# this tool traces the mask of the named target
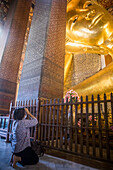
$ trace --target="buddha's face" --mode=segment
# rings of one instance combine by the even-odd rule
[[[75,10],[76,15],[72,16],[67,22],[67,36],[71,39],[77,42],[90,45],[100,45],[104,43],[110,36],[113,32],[113,18],[104,8],[93,1],[87,1],[83,4],[83,8],[81,9],[77,9]]]

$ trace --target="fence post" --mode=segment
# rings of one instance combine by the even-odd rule
[[[107,107],[107,103],[106,94],[104,94],[104,102],[105,116],[104,114],[105,118],[105,124],[106,138],[106,142],[107,156],[107,160],[111,159],[110,158],[110,150],[109,141],[109,137],[108,124],[108,116]]]
[[[46,144],[47,135],[48,125],[47,127],[48,115],[48,106],[49,102],[50,101],[46,100],[46,104],[45,117],[45,125],[44,138],[44,144]]]
[[[94,120],[94,106],[95,108],[94,103],[94,96],[92,94],[92,138],[93,152],[93,156],[96,156],[96,148],[95,137],[95,133]]]
[[[36,113],[36,117],[38,121],[38,125],[36,125],[34,135],[34,139],[36,142],[37,137],[37,133],[39,129],[39,120],[40,108],[40,99],[38,97],[38,105]]]
[[[99,157],[103,157],[102,146],[102,124],[101,126],[102,122],[101,119],[102,109],[99,107],[101,106],[100,103],[100,96],[99,93],[97,99],[98,97],[98,124],[99,138]]]
[[[64,102],[64,99],[62,97],[62,103],[61,101],[62,106],[61,111],[61,119],[60,132],[60,149],[62,149],[63,145],[63,117],[64,105],[63,106]]]
[[[89,126],[88,122],[89,110],[88,100],[88,96],[86,96],[86,152],[88,156],[89,154]]]
[[[81,128],[80,141],[80,152],[82,155],[83,151],[83,97],[81,95],[81,104],[80,102],[81,107],[80,110],[81,108],[80,112],[81,110],[80,116],[81,114],[81,126],[80,130]]]
[[[111,93],[111,108],[112,120],[112,125],[113,123],[113,93]]]
[[[58,147],[58,139],[59,127],[59,113],[60,103],[60,99],[58,99],[57,102],[58,106],[57,104],[57,116],[56,120],[57,118],[56,125],[57,123],[56,134],[56,147]],[[67,136],[67,133],[66,134]]]
[[[12,100],[10,104],[9,114],[9,118],[8,125],[6,138],[6,142],[9,142],[9,136],[10,124],[11,116],[12,104]]]

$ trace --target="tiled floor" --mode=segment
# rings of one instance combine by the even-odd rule
[[[23,170],[21,169],[26,170],[96,170],[96,169],[86,166],[76,163],[62,159],[50,156],[45,154],[45,156],[41,157],[38,164],[36,165],[31,166],[27,166],[23,167],[18,164],[19,168],[16,169],[18,170]],[[13,168],[9,166],[9,164],[11,153],[11,148],[10,143],[5,143],[3,139],[0,139],[0,170],[14,170]]]

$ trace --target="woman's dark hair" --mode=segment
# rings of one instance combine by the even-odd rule
[[[15,109],[14,111],[13,118],[14,116],[14,120],[22,120],[24,117],[25,113],[25,109],[23,108],[18,108],[20,109]]]

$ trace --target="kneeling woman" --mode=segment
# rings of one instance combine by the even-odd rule
[[[32,150],[30,142],[30,127],[36,126],[38,122],[36,118],[29,112],[27,108],[19,108],[14,111],[14,120],[12,130],[12,145],[13,161],[13,165],[14,169],[16,167],[16,163],[18,162],[24,166],[25,165],[31,165],[36,164],[39,160],[39,159],[36,153]],[[25,113],[30,116],[31,120],[25,119]]]

